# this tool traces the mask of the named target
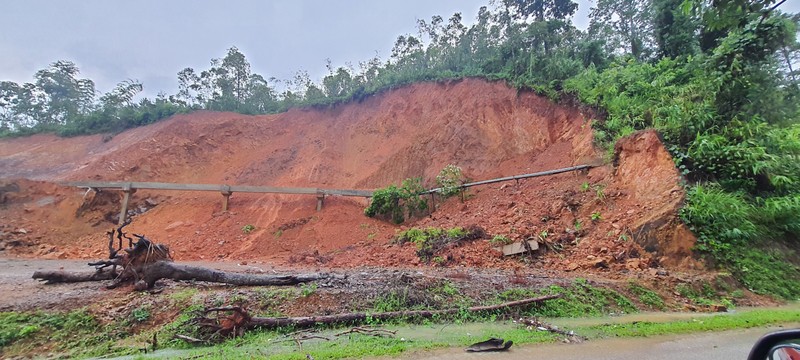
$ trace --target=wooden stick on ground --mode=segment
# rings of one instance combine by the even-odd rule
[[[369,318],[375,320],[385,320],[399,318],[431,318],[435,316],[456,314],[463,309],[457,309],[434,310],[415,310],[387,312],[370,314],[366,313],[348,313],[332,315],[301,317],[267,318],[253,317],[250,322],[250,327],[276,328],[281,327],[292,326],[298,328],[304,328],[322,324],[355,323],[363,323]],[[478,306],[467,308],[466,312],[478,312],[491,311],[520,306],[536,303],[561,297],[561,294],[556,294],[487,306]]]
[[[394,331],[383,329],[378,329],[358,327],[354,327],[349,330],[335,334],[334,336],[340,336],[355,333],[370,335],[378,337],[391,337],[396,335],[396,331]]]

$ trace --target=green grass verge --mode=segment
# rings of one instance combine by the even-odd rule
[[[252,333],[216,346],[183,351],[179,353],[169,352],[162,354],[155,353],[152,357],[168,357],[222,359],[249,359],[253,357],[271,359],[306,359],[306,354],[316,358],[332,359],[355,358],[370,356],[396,356],[407,352],[449,347],[461,347],[491,337],[496,337],[511,340],[518,345],[554,342],[560,338],[548,332],[523,329],[509,322],[499,323],[470,323],[459,325],[430,324],[413,326],[407,325],[391,327],[398,331],[397,338],[378,338],[361,335],[334,337],[334,341],[305,341],[301,352],[292,341],[282,341],[281,334],[274,332]],[[727,330],[766,326],[775,324],[800,322],[800,308],[788,309],[765,309],[715,315],[699,314],[691,319],[666,322],[649,322],[643,321],[581,326],[570,329],[591,339],[600,339],[610,337],[645,337],[649,336]],[[322,335],[331,337],[336,331],[327,329]]]
[[[111,353],[121,354],[130,351],[126,349],[120,349],[112,350],[114,342],[125,335],[118,326],[103,326],[90,314],[85,309],[81,309],[66,313],[52,313],[36,312],[32,313],[0,312],[0,359],[13,354],[32,352],[42,353],[51,352],[70,357],[81,356],[87,357],[105,355]]]
[[[680,334],[709,331],[718,331],[758,327],[783,323],[795,323],[800,322],[800,309],[762,309],[736,313],[707,316],[700,316],[687,320],[664,322],[653,322],[641,321],[628,323],[606,324],[584,327],[579,327],[576,331],[591,338],[614,337],[642,337],[671,334]]]

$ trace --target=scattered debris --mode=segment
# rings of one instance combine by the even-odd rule
[[[354,324],[363,323],[369,319],[375,321],[402,318],[431,318],[436,316],[457,314],[462,311],[473,312],[480,312],[491,311],[533,304],[561,297],[561,293],[534,298],[526,299],[489,306],[477,306],[464,309],[455,308],[440,310],[413,310],[376,313],[348,313],[329,315],[302,317],[252,317],[244,308],[236,306],[205,309],[200,316],[190,320],[193,325],[197,325],[200,333],[206,336],[204,340],[208,342],[220,340],[224,338],[241,336],[246,329],[257,328],[273,328],[284,327],[307,328],[318,325],[345,324]],[[357,327],[335,336],[351,333],[367,333],[378,336],[395,334],[390,331]],[[215,317],[206,317],[210,313],[215,313]]]
[[[396,335],[396,331],[389,330],[377,328],[359,327],[354,327],[347,331],[335,334],[335,336],[347,335],[348,334],[357,333],[366,335],[370,335],[378,337],[393,337]]]
[[[506,341],[503,339],[495,338],[491,338],[485,341],[476,343],[471,345],[464,350],[470,352],[477,352],[500,351],[507,351],[513,344],[512,340]]]
[[[572,331],[566,331],[562,330],[555,326],[542,322],[535,317],[530,318],[521,318],[513,322],[526,326],[528,330],[546,331],[565,336],[563,341],[567,343],[579,343],[587,340],[587,338],[576,334]]]
[[[539,243],[535,240],[529,240],[524,242],[521,241],[499,247],[495,247],[494,249],[502,252],[504,256],[514,255],[522,253],[529,252],[539,249]]]

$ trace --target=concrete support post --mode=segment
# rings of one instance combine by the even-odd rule
[[[221,190],[221,194],[223,195],[222,212],[227,212],[229,208],[229,199],[232,194],[230,190],[230,186],[224,184]]]
[[[123,193],[123,197],[122,201],[120,214],[119,217],[118,226],[122,226],[127,219],[127,213],[130,199],[130,195],[135,192],[135,189],[132,189],[130,183],[126,183],[122,189]]]
[[[321,211],[322,210],[325,194],[323,193],[317,193],[317,202],[316,209],[317,211]]]

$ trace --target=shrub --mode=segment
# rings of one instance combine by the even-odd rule
[[[723,191],[720,187],[712,184],[708,186],[693,186],[687,192],[687,202],[680,212],[681,218],[698,237],[697,249],[715,254],[728,250],[732,244],[745,244],[756,238],[756,226],[751,220],[753,208],[745,199],[743,193],[732,193]]]
[[[452,244],[456,244],[460,242],[474,240],[485,236],[485,230],[475,225],[468,228],[456,227],[449,229],[430,227],[424,229],[414,228],[409,229],[398,234],[395,239],[395,243],[402,244],[409,242],[415,243],[417,249],[417,254],[422,260],[427,262],[434,258],[435,254],[446,247]],[[443,258],[437,261],[437,265],[442,265],[446,262]]]
[[[395,223],[399,224],[405,221],[406,216],[413,216],[422,213],[428,209],[427,202],[420,197],[420,193],[424,191],[419,178],[410,178],[403,181],[400,188],[394,185],[390,185],[385,188],[374,190],[370,204],[365,210],[365,215],[369,217],[381,217],[390,219]]]
[[[513,240],[504,235],[495,235],[490,241],[491,244],[497,246],[507,245],[512,243],[514,241]]]
[[[451,164],[444,167],[436,178],[437,185],[440,187],[440,194],[446,198],[458,194],[461,190],[461,185],[463,185],[465,181],[460,167]]]
[[[251,224],[248,224],[242,227],[242,231],[244,234],[248,234],[255,230],[255,226]]]

